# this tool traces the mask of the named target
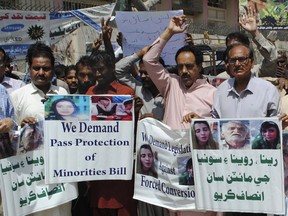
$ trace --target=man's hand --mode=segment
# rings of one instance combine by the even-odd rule
[[[113,28],[112,27],[108,25],[110,21],[111,17],[108,18],[106,22],[106,24],[103,16],[101,22],[102,28],[102,32],[104,41],[105,40],[110,40],[112,35]]]
[[[288,80],[284,78],[278,78],[275,82],[277,86],[277,87],[279,90],[288,89]]]
[[[167,41],[175,34],[184,32],[187,28],[188,28],[189,24],[185,24],[185,23],[187,19],[185,15],[181,15],[183,16],[174,16],[171,18],[169,23],[167,27],[164,32],[160,35],[161,38]]]
[[[189,44],[187,45],[192,45],[193,46],[194,45],[193,36],[192,38],[192,33],[190,33],[186,32],[186,37],[184,41],[185,41],[185,43]]]
[[[14,123],[12,119],[10,118],[5,118],[1,120],[0,121],[0,133],[8,133],[13,127]]]
[[[182,122],[189,123],[193,120],[192,119],[196,118],[197,119],[201,118],[199,115],[193,112],[190,113],[184,116]]]
[[[21,127],[23,127],[28,124],[28,125],[31,124],[35,124],[37,122],[35,118],[33,117],[27,117],[23,119],[21,123]]]
[[[248,14],[244,14],[243,16],[239,18],[239,23],[242,28],[252,34],[253,38],[254,37],[259,33],[257,28],[256,13],[255,15],[252,11],[248,12]]]
[[[277,66],[276,78],[277,77],[279,77],[287,79],[288,77],[288,70],[285,68]]]
[[[280,121],[282,121],[282,129],[285,130],[285,129],[288,125],[288,115],[286,114],[282,114],[279,118]]]
[[[102,34],[100,34],[99,38],[95,40],[94,41],[92,47],[97,50],[98,50],[103,43],[103,41]]]

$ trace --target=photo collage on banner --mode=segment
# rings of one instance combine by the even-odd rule
[[[12,131],[8,140],[10,139],[11,146],[4,151],[6,152],[1,152],[0,169],[1,194],[3,205],[4,215],[25,215],[61,205],[75,199],[78,195],[77,185],[74,183],[45,184],[45,177],[44,165],[46,161],[44,157],[44,135],[43,120],[34,124],[26,125],[18,131]]]
[[[45,103],[45,123],[44,127],[45,141],[45,156],[47,160],[45,164],[46,182],[51,183],[76,182],[81,181],[115,179],[128,180],[132,178],[132,169],[134,138],[134,104],[132,96],[128,95],[96,95],[92,96],[82,95],[59,95],[55,96],[50,96]],[[57,128],[57,130],[51,130],[51,128]],[[56,154],[60,156],[55,158]]]
[[[137,154],[135,175],[134,198],[141,201],[155,205],[175,210],[190,210],[195,209],[195,200],[194,181],[190,173],[192,165],[191,150],[188,130],[173,130],[169,127],[161,122],[151,118],[146,118],[138,122],[137,134],[136,153]]]
[[[282,149],[282,128],[278,119],[271,118],[263,119],[201,119],[193,120],[189,130],[173,130],[166,125],[152,118],[146,118],[138,122],[136,150],[137,157],[136,161],[134,198],[144,202],[174,210],[185,210],[225,212],[240,212],[282,214],[285,210],[284,187],[283,158]],[[288,140],[288,134],[284,140]]]
[[[278,119],[270,119],[247,119],[195,120],[192,122],[191,133],[193,168],[196,196],[196,205],[198,209],[202,210],[269,213],[278,214],[283,213],[285,208],[284,197],[282,146],[282,128]]]

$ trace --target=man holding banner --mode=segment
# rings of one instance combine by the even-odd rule
[[[216,89],[205,80],[200,72],[201,72],[203,57],[201,51],[188,45],[181,48],[177,51],[175,58],[177,66],[178,75],[168,73],[168,71],[159,63],[159,57],[164,47],[172,36],[179,33],[183,33],[188,27],[188,24],[185,24],[186,20],[186,16],[182,15],[183,16],[173,16],[164,32],[160,36],[151,46],[149,50],[143,57],[143,61],[149,75],[159,90],[160,94],[164,96],[165,108],[164,118],[163,122],[173,129],[188,129],[192,118],[203,117],[210,117],[213,100],[213,96]],[[216,215],[216,212],[204,212],[178,211],[176,212],[170,211],[170,215],[187,216],[195,215],[199,216],[204,215]]]
[[[137,205],[135,200],[133,200],[133,180],[119,180],[115,181],[111,180],[99,180],[91,182],[91,206],[93,210],[93,216],[103,216],[107,215],[124,216],[132,216],[137,215]],[[97,85],[90,87],[86,94],[90,95],[97,94],[134,95],[134,91],[129,87],[118,82],[115,77],[114,73],[115,67],[114,59],[109,53],[105,52],[99,52],[92,54],[91,58],[95,65],[91,68],[95,74]]]
[[[225,59],[227,71],[234,78],[230,78],[222,83],[217,90],[214,99],[212,115],[215,118],[237,118],[268,117],[277,116],[280,112],[279,108],[280,96],[278,90],[269,82],[259,78],[252,76],[251,70],[254,64],[253,51],[248,46],[241,44],[235,44],[230,46],[226,50],[226,55]],[[238,213],[232,212],[230,213],[226,213],[227,216],[240,216],[252,213]],[[267,214],[256,213],[252,215],[265,215]]]
[[[11,94],[11,101],[14,106],[15,110],[15,116],[17,123],[23,127],[27,124],[33,124],[39,121],[44,120],[44,103],[46,99],[46,94],[67,94],[66,90],[60,87],[55,86],[50,83],[55,72],[53,72],[55,59],[52,52],[51,48],[41,42],[37,42],[29,47],[27,54],[27,59],[29,66],[32,83],[26,85],[19,89],[15,91]],[[32,215],[37,216],[44,216],[48,215],[59,216],[67,216],[71,215],[71,202],[67,202],[67,203],[45,210],[40,211],[32,214]]]

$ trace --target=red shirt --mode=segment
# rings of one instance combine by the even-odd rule
[[[133,179],[128,181],[120,180],[106,180],[92,181],[90,191],[91,189],[91,208],[111,208],[115,209],[120,208],[129,208],[128,212],[133,212],[134,208],[133,204],[135,204],[133,198],[134,188],[134,184]],[[120,83],[116,80],[115,80],[103,89],[101,86],[101,90],[98,86],[91,86],[86,93],[88,95],[100,94],[131,95],[135,95],[134,90],[127,86]],[[135,207],[136,210],[136,204]]]
[[[98,86],[94,86],[90,87],[86,93],[87,95],[102,94],[106,94],[125,95],[135,95],[135,94],[134,90],[130,88],[130,87],[120,83],[116,80],[115,80],[112,82],[104,89],[101,87],[100,89]]]

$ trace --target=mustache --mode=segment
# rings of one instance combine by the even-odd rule
[[[191,76],[187,73],[185,73],[181,75],[181,78],[189,78]]]
[[[36,78],[42,78],[46,79],[46,76],[44,75],[37,75]]]

